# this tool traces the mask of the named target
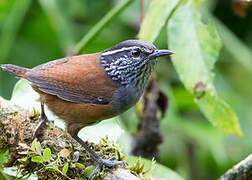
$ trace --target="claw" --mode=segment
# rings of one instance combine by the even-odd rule
[[[111,160],[110,161],[116,160],[116,158],[117,157],[113,156],[107,160]]]
[[[101,170],[102,166],[101,164],[98,164],[96,167],[89,176],[88,179],[89,180],[90,180]]]
[[[116,157],[112,156],[114,157],[112,157],[108,159],[100,159],[97,161],[98,165],[96,167],[93,171],[88,178],[88,180],[91,180],[93,177],[94,176],[100,171],[103,165],[111,168],[118,165],[124,165],[122,166],[126,167],[124,166],[129,164],[125,161],[112,161],[116,159]]]

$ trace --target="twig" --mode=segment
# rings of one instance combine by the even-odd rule
[[[143,107],[143,111],[139,118],[140,118],[140,121],[138,125],[138,132],[136,136],[134,138],[132,144],[132,150],[131,152],[133,155],[140,156],[147,158],[151,158],[155,157],[157,159],[159,156],[159,146],[162,141],[162,136],[160,132],[159,123],[159,121],[157,115],[158,109],[161,109],[162,112],[166,111],[167,105],[167,98],[162,94],[156,81],[153,77],[149,83],[145,93],[143,97],[143,103],[141,104]]]
[[[105,15],[90,31],[82,38],[78,44],[74,47],[73,54],[78,54],[83,53],[84,48],[86,47],[91,40],[93,40],[100,31],[115,17],[129,5],[129,4],[133,2],[133,0],[125,0],[116,6]]]

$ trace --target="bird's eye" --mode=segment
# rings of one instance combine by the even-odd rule
[[[133,50],[132,53],[133,57],[135,57],[135,58],[140,56],[140,50]]]

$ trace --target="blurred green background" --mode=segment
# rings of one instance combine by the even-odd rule
[[[252,131],[252,47],[252,11],[251,0],[245,5],[239,5],[230,0],[207,0],[201,5],[202,15],[212,18],[222,40],[223,46],[214,70],[215,74],[215,85],[220,96],[226,100],[237,113],[244,136],[226,135],[215,128],[205,119],[194,102],[192,95],[187,92],[178,77],[169,59],[160,60],[156,72],[162,90],[169,96],[169,107],[165,117],[161,121],[161,131],[165,139],[160,148],[161,154],[160,163],[174,170],[186,179],[199,180],[206,180],[217,179],[228,169],[252,152],[252,145],[251,141]],[[67,56],[72,52],[73,48],[80,40],[118,1],[112,0],[88,0],[0,0],[0,64],[9,63],[31,68],[47,61]],[[131,5],[110,22],[84,49],[84,53],[94,53],[105,49],[123,40],[136,38],[140,27],[139,2],[135,0]],[[18,79],[0,70],[0,96],[9,99],[13,88]],[[135,133],[138,121],[132,109],[121,117],[123,126],[129,133]],[[168,48],[166,31],[162,30],[154,44],[160,48]],[[144,0],[144,10],[146,10],[150,1]]]

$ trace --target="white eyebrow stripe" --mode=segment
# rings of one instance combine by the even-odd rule
[[[130,47],[123,47],[123,48],[110,51],[108,51],[104,53],[101,54],[103,55],[108,55],[115,54],[122,51],[136,48],[140,48],[136,46],[132,46]]]

